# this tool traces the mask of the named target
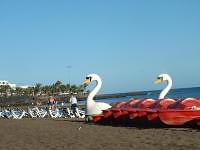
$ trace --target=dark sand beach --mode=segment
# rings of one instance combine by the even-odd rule
[[[48,120],[50,119],[42,120],[25,119],[21,120],[10,120],[0,119],[0,133],[1,137],[0,142],[0,150],[64,150],[62,149],[69,150],[112,150],[146,150],[183,150],[181,149],[190,150],[200,150],[200,134],[199,129],[185,128],[147,128],[125,127],[118,127],[106,126],[90,124],[85,124],[84,121],[76,120],[68,120],[64,119],[58,120]]]

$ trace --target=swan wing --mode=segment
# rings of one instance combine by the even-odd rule
[[[92,105],[90,105],[87,107],[86,114],[89,115],[98,115],[102,113],[102,110],[105,110],[111,108],[111,106],[109,104],[100,102],[96,102]]]
[[[101,111],[104,110],[111,108],[111,105],[110,105],[106,103],[100,102],[95,103],[97,104],[97,106]]]

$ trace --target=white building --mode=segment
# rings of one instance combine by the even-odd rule
[[[6,86],[7,85],[14,89],[16,88],[16,84],[12,84],[7,81],[3,80],[0,80],[0,86]]]
[[[25,85],[23,86],[18,86],[19,88],[26,89],[32,86]]]

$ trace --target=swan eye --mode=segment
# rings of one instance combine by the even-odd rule
[[[156,79],[163,81],[163,77],[159,77]]]
[[[91,82],[91,77],[86,77],[86,80],[90,80]]]
[[[163,82],[163,77],[157,77],[157,79],[153,82],[156,84],[161,84],[159,83]]]

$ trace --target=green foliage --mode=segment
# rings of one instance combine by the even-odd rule
[[[78,95],[82,95],[85,89],[86,88],[82,85],[78,86],[76,85],[64,84],[60,81],[57,81],[51,85],[43,85],[40,83],[36,83],[34,87],[29,87],[25,89],[23,88],[18,87],[15,89],[10,88],[12,87],[6,86],[0,86],[0,95],[3,96],[14,95],[12,94],[17,95],[22,96],[20,95],[31,96],[40,96],[45,95],[43,96],[57,95],[65,93],[77,93]]]
[[[2,96],[6,96],[11,95],[11,90],[12,88],[8,85],[1,85],[0,88],[0,95]]]

